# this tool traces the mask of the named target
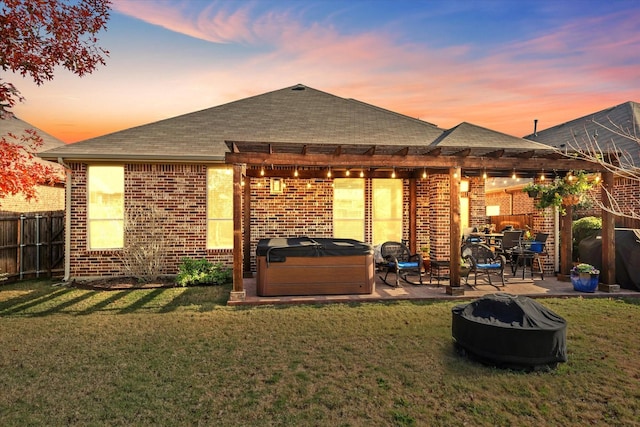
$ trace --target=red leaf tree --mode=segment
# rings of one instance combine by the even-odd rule
[[[0,69],[30,77],[38,85],[53,79],[55,67],[61,66],[79,76],[91,73],[100,65],[104,65],[108,52],[98,46],[97,34],[104,29],[109,18],[110,0],[3,0],[0,4]],[[56,180],[55,170],[43,163],[34,161],[33,154],[43,142],[33,130],[27,130],[23,136],[8,135],[0,138],[0,198],[10,194],[23,193],[28,199],[35,197],[35,185],[51,183]],[[0,78],[0,120],[11,116],[11,108],[23,98],[14,85]]]

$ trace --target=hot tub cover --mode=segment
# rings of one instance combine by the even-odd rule
[[[373,249],[371,245],[352,239],[326,238],[294,237],[296,238],[283,238],[261,239],[258,243],[256,250],[256,256],[266,256],[268,262],[283,262],[287,256],[294,257],[344,256],[363,255],[373,254]]]
[[[482,297],[468,304],[455,306],[452,310],[452,335],[456,344],[482,361],[500,366],[529,368],[544,365],[551,365],[567,361],[566,338],[566,320],[552,311],[530,298],[502,293],[497,293]]]

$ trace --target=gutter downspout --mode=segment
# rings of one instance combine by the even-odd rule
[[[63,158],[59,157],[57,162],[65,168],[66,179],[65,186],[65,236],[64,269],[64,274],[63,281],[68,282],[70,278],[70,250],[71,238],[70,234],[71,224],[71,170],[69,166],[65,164]]]

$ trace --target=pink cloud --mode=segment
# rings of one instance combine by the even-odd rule
[[[221,8],[219,2],[213,2],[200,12],[194,15],[188,8],[189,2],[177,4],[160,1],[139,1],[113,0],[113,6],[114,10],[152,24],[157,25],[172,31],[215,43],[228,43],[235,42],[252,43],[257,40],[257,36],[250,28],[251,20],[246,7],[231,11]]]
[[[252,6],[235,7],[236,2],[215,3],[197,12],[187,8],[195,3],[186,2],[176,7],[173,3],[147,1],[139,2],[116,0],[114,10],[185,35],[216,43],[234,43],[252,46],[251,55],[242,51],[235,59],[208,63],[200,69],[190,69],[172,89],[189,95],[183,97],[185,104],[173,107],[180,112],[188,112],[299,83],[303,83],[347,98],[353,98],[434,123],[446,129],[465,121],[516,135],[531,133],[534,118],[540,119],[541,129],[629,100],[640,100],[640,78],[636,52],[640,52],[640,12],[577,19],[532,39],[507,43],[479,55],[471,44],[437,48],[429,45],[400,42],[400,36],[388,29],[345,34],[329,24],[316,22],[306,26],[293,11],[271,11],[258,15]],[[165,118],[168,110],[158,112],[153,93],[163,93],[163,99],[173,99],[171,94],[153,89],[162,84],[149,79],[138,84],[149,88],[136,102],[137,111],[145,111],[145,122]],[[130,122],[135,115],[120,111],[130,121],[124,122],[114,116],[110,131],[132,126]],[[96,128],[84,137],[105,133],[103,128]],[[204,96],[211,105],[201,105]]]

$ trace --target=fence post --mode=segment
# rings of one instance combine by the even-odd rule
[[[39,214],[35,214],[36,226],[36,277],[39,278],[40,268],[40,255],[41,247],[42,243],[40,237],[40,219],[43,217]]]
[[[19,249],[18,262],[19,278],[22,280],[24,277],[23,265],[24,249],[24,222],[27,217],[23,214],[20,215],[20,220],[18,234],[18,243]]]

